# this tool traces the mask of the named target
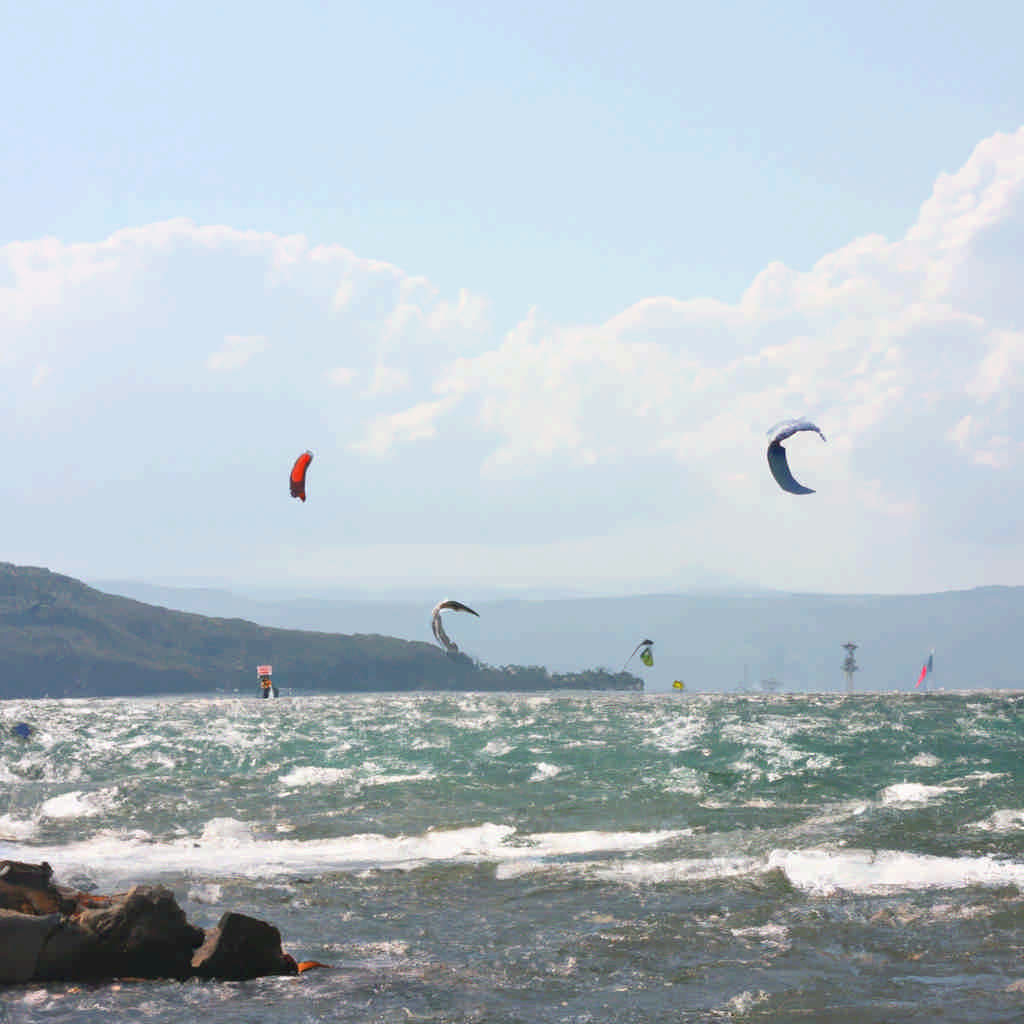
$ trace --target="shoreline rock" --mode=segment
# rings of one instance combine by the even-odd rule
[[[189,923],[171,891],[163,886],[135,886],[127,893],[100,897],[53,884],[51,866],[0,860],[0,985],[34,982],[114,980],[118,978],[247,980],[263,976],[300,974],[296,960],[282,950],[280,931],[271,924],[234,912],[226,912],[215,927],[206,931]]]

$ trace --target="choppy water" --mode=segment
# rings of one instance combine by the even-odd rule
[[[192,922],[208,928],[228,909],[276,923],[289,953],[336,965],[298,978],[236,983],[124,983],[115,987],[39,986],[0,991],[0,1020],[21,1021],[178,1021],[203,1015],[215,1022],[343,1021],[620,1022],[707,1021],[1018,1021],[1024,1018],[1024,696],[1003,694],[836,696],[446,695],[6,702],[0,708],[0,857],[51,862],[61,882],[110,893],[153,880],[171,886]],[[28,743],[8,735],[18,720],[37,729]]]

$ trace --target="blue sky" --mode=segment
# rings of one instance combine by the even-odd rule
[[[1023,8],[1013,4],[955,4],[761,5],[600,4],[69,5],[5,5],[0,84],[10,101],[0,132],[0,376],[8,399],[2,425],[15,456],[3,491],[11,517],[4,556],[86,576],[295,584],[378,580],[593,589],[670,588],[717,579],[793,589],[893,591],[1022,581],[1024,534],[998,500],[1020,489],[1021,308],[1014,282],[1022,232]],[[806,413],[819,419],[829,446],[790,441],[793,461],[818,495],[785,499],[764,483],[763,431],[778,418]],[[282,467],[306,446],[316,451],[307,506],[279,499]]]

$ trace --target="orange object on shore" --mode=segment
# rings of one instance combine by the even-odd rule
[[[299,974],[301,974],[313,968],[329,968],[332,966],[315,960],[306,961],[298,962],[297,967]]]

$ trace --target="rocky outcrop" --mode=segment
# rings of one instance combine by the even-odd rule
[[[0,908],[31,915],[43,915],[57,913],[71,913],[74,909],[74,901],[67,892],[63,894],[52,881],[52,868],[46,861],[38,865],[6,860],[0,862]]]
[[[206,933],[205,941],[192,958],[191,966],[194,973],[202,977],[232,980],[246,980],[261,976],[299,973],[293,958],[283,953],[279,929],[269,924],[242,914],[229,912],[223,915],[217,926]]]
[[[9,910],[0,910],[0,984],[16,984],[28,982],[35,978],[39,959],[52,935],[60,928],[62,919],[60,914],[36,916]]]
[[[66,920],[44,949],[37,965],[37,978],[44,980],[96,980],[108,977],[170,978],[185,979],[191,975],[192,952],[205,940],[202,929],[189,924],[170,890],[160,886],[139,886],[104,907],[83,910]]]
[[[20,984],[33,981],[100,981],[114,978],[187,979],[193,977],[229,980],[244,980],[267,975],[299,974],[295,960],[283,951],[277,927],[242,914],[228,913],[208,933],[189,923],[170,890],[162,886],[137,886],[124,895],[97,896],[55,886],[49,864],[33,865],[0,860],[0,984]]]

